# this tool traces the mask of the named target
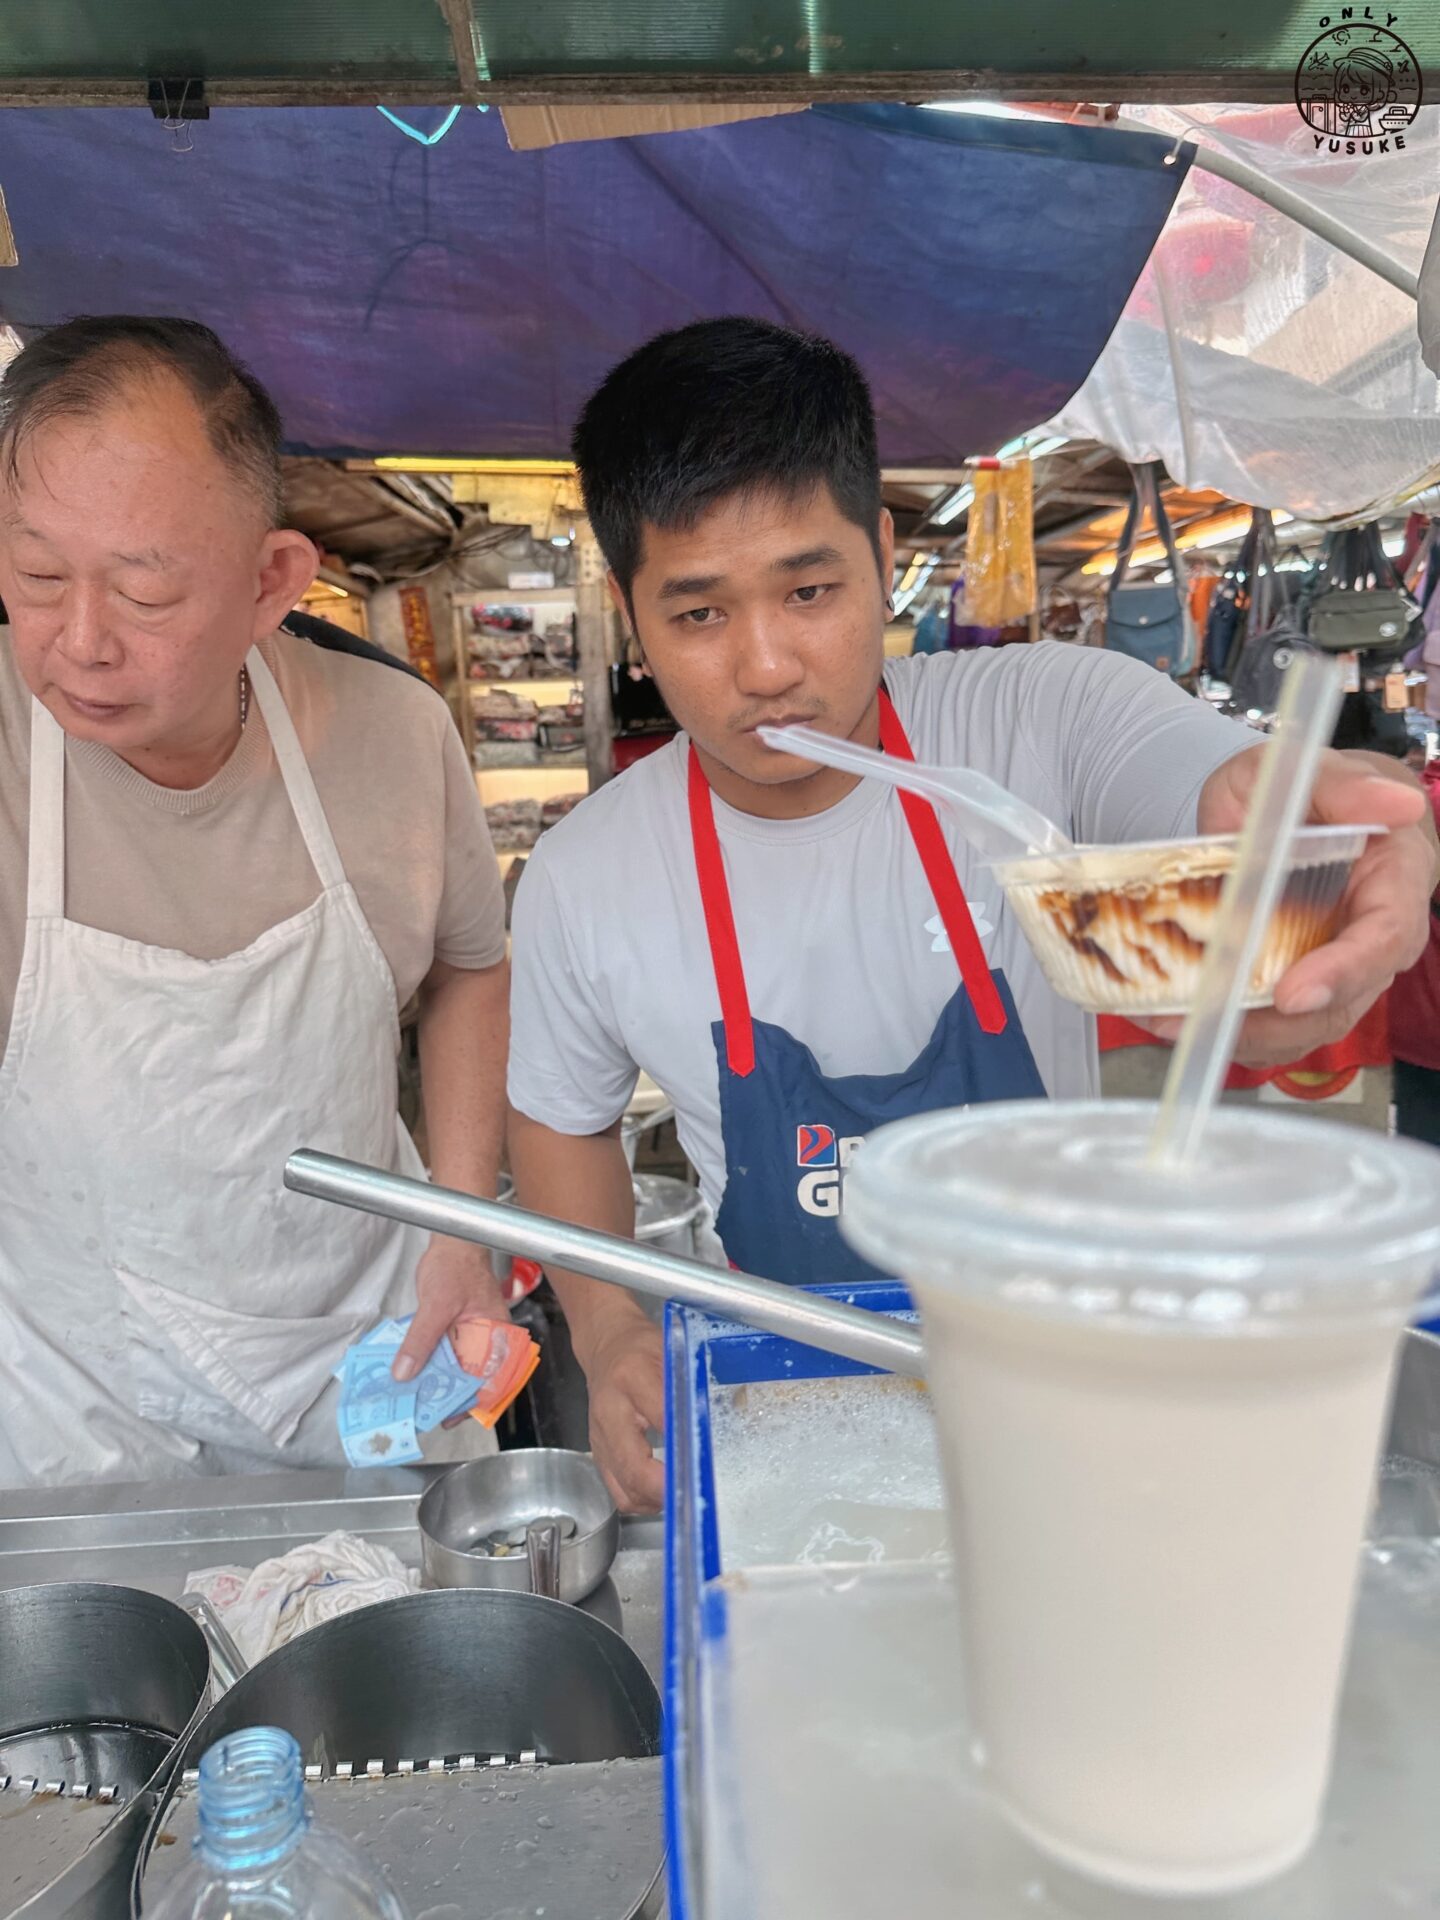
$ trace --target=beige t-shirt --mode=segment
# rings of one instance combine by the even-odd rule
[[[460,969],[496,965],[505,954],[504,904],[498,868],[471,771],[446,704],[435,692],[403,672],[281,633],[261,644],[292,716],[346,872],[395,980],[397,1004],[403,1006],[438,958]],[[103,745],[70,739],[66,751],[66,916],[85,925],[208,960],[229,955],[312,903],[320,889],[281,778],[264,718],[252,697],[247,725],[232,758],[205,787],[183,792],[154,785]],[[0,628],[0,1048],[8,1036],[25,935],[31,704],[5,629]]]

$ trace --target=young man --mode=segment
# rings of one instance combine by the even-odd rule
[[[514,912],[510,1146],[522,1205],[621,1234],[634,1230],[631,1188],[617,1130],[640,1067],[664,1088],[732,1262],[794,1283],[866,1272],[836,1230],[844,1163],[871,1127],[906,1114],[973,1101],[1097,1090],[1094,1023],[1048,989],[998,887],[951,817],[764,746],[756,727],[800,721],[893,753],[987,772],[1086,841],[1120,841],[1235,828],[1256,772],[1255,737],[1128,659],[1058,644],[883,662],[893,529],[883,508],[871,401],[859,369],[835,347],[758,321],[707,321],[652,342],[613,372],[585,410],[574,440],[592,522],[610,563],[612,592],[685,736],[601,790],[543,842],[527,869]],[[1416,827],[1423,803],[1404,771],[1358,756],[1331,756],[1315,798],[1318,816],[1392,825],[1365,857],[1338,940],[1291,971],[1274,1010],[1247,1022],[1247,1057],[1294,1058],[1344,1029],[1421,947],[1434,856]],[[645,1435],[662,1421],[660,1336],[640,1309],[617,1290],[553,1271],[590,1384],[592,1445],[618,1499],[655,1506],[663,1487]]]

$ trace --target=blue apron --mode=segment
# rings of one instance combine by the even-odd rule
[[[752,1019],[708,780],[692,747],[689,757],[689,805],[693,848],[722,1017],[711,1026],[717,1057],[726,1184],[716,1224],[729,1261],[738,1268],[795,1284],[876,1279],[879,1272],[846,1244],[837,1230],[844,1167],[871,1129],[909,1115],[992,1100],[1046,1096],[1004,975],[990,972],[933,806],[915,794],[900,794],[906,821],[960,969],[961,981],[918,1057],[898,1073],[829,1077],[822,1072],[811,1051],[782,1028]],[[880,691],[880,739],[886,753],[914,759],[888,693]]]

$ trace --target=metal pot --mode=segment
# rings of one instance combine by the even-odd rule
[[[515,1449],[463,1463],[433,1483],[422,1498],[417,1513],[426,1583],[437,1588],[469,1587],[544,1592],[527,1552],[527,1533],[535,1522],[554,1518],[559,1521],[557,1598],[572,1603],[582,1600],[603,1581],[614,1559],[619,1543],[619,1516],[599,1472],[587,1455],[560,1449]],[[488,1540],[512,1549],[503,1554],[475,1550]]]
[[[416,1911],[439,1874],[451,1868],[503,1904],[495,1879],[526,1868],[528,1899],[556,1916],[600,1920],[653,1912],[660,1874],[660,1698],[642,1662],[620,1635],[578,1609],[527,1594],[455,1590],[415,1594],[335,1618],[269,1654],[217,1701],[188,1739],[182,1759],[189,1768],[215,1740],[247,1726],[285,1727],[300,1743],[318,1816],[363,1844]],[[193,1795],[180,1795],[177,1775],[146,1836],[133,1888],[134,1912],[163,1890],[194,1830]],[[614,1824],[628,1835],[614,1876],[596,1866],[595,1849],[622,1844]],[[636,1848],[629,1822],[654,1823],[655,1845]],[[616,1823],[606,1818],[606,1796],[623,1795]],[[651,1763],[631,1772],[610,1765],[626,1759]],[[396,1821],[395,1853],[385,1853],[385,1833]],[[411,1888],[405,1875],[423,1871],[425,1879]],[[548,1851],[537,1851],[537,1827]]]
[[[86,1583],[59,1583],[0,1591],[0,1780],[10,1779],[0,1798],[0,1911],[19,1920],[109,1920],[125,1911],[124,1891],[142,1835],[181,1749],[203,1714],[212,1664],[204,1632],[187,1611],[159,1597],[123,1587]]]
[[[699,1189],[677,1179],[665,1176],[642,1174],[633,1176],[636,1210],[636,1241],[690,1258],[701,1257],[696,1231],[706,1210]]]

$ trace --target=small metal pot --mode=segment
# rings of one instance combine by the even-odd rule
[[[706,1205],[698,1188],[668,1176],[642,1174],[633,1176],[636,1210],[636,1241],[691,1258],[701,1257],[697,1236]]]
[[[147,1822],[187,1737],[205,1709],[211,1666],[205,1635],[190,1613],[160,1597],[123,1587],[89,1583],[55,1583],[0,1592],[0,1778],[9,1782],[0,1799],[0,1914],[32,1920],[97,1920],[123,1910],[123,1888]]]
[[[530,1592],[540,1587],[531,1566],[536,1556],[527,1537],[535,1522],[559,1521],[558,1585],[554,1596],[573,1604],[587,1597],[605,1579],[619,1544],[619,1516],[596,1466],[587,1455],[560,1449],[516,1449],[465,1462],[432,1484],[421,1500],[417,1514],[426,1584],[440,1588],[470,1587]],[[511,1550],[503,1554],[475,1550],[485,1541],[497,1541]]]

